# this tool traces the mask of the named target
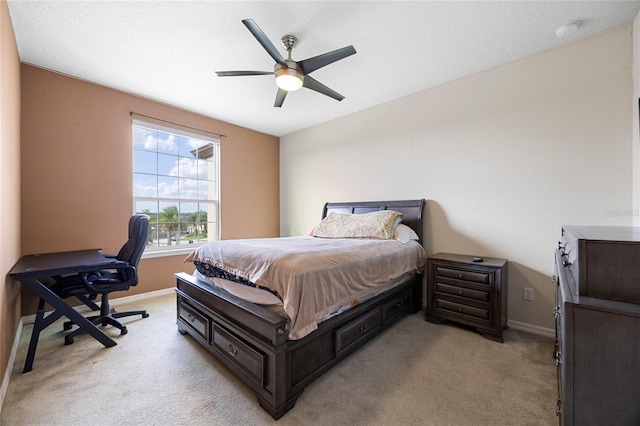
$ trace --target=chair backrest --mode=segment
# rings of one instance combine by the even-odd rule
[[[149,217],[145,215],[139,214],[131,217],[129,221],[128,232],[129,239],[127,241],[122,247],[116,257],[118,260],[127,262],[128,264],[137,268],[140,259],[148,242],[149,228]],[[132,285],[137,284],[137,272],[135,281]]]

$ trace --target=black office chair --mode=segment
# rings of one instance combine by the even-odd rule
[[[129,238],[117,255],[104,255],[108,257],[112,257],[118,260],[109,270],[100,270],[64,277],[60,279],[53,285],[52,290],[62,298],[74,296],[82,300],[90,301],[101,295],[100,314],[87,318],[95,324],[110,325],[117,327],[122,335],[127,334],[127,327],[116,319],[140,314],[145,319],[150,315],[144,310],[117,312],[110,308],[108,295],[112,292],[119,291],[124,291],[138,284],[138,264],[148,240],[149,226],[149,218],[145,215],[135,215],[130,218],[128,232]],[[72,344],[76,336],[83,332],[79,329],[65,336],[65,344]],[[64,326],[65,330],[71,329],[73,323],[67,322]],[[94,308],[85,302],[89,307]]]

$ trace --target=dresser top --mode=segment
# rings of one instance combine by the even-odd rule
[[[563,234],[565,230],[571,233],[576,238],[590,240],[615,241],[640,242],[640,227],[628,226],[575,226],[563,225]]]

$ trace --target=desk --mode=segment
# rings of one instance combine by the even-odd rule
[[[28,255],[21,258],[12,269],[9,274],[54,308],[54,311],[46,316],[43,309],[38,310],[36,317],[23,372],[31,371],[40,332],[62,316],[66,317],[92,336],[106,347],[111,347],[116,345],[115,341],[105,334],[57,295],[42,281],[46,278],[63,275],[94,271],[98,269],[107,269],[118,260],[112,258],[108,258],[100,254],[100,249],[85,250],[32,255]]]

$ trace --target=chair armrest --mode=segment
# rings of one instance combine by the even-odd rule
[[[115,283],[113,278],[102,277],[99,271],[93,271],[91,272],[78,274],[82,284],[90,293],[100,293],[100,291],[96,288],[94,284],[107,284],[111,282]],[[120,282],[124,282],[133,279],[136,273],[136,268],[124,261],[118,261],[109,267],[110,270],[114,270],[123,271],[125,280],[117,280]]]

